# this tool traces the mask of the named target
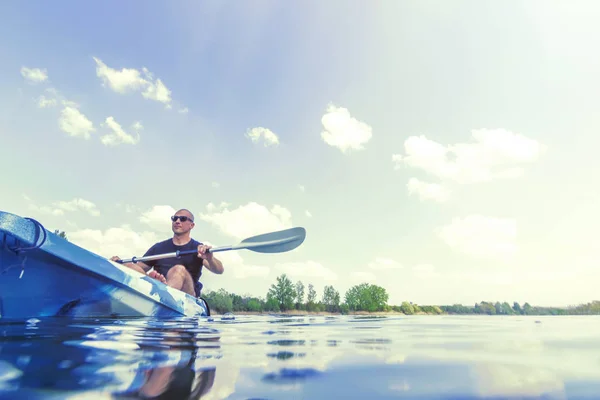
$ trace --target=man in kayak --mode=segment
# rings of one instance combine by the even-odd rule
[[[143,256],[147,256],[174,252],[178,251],[197,249],[197,254],[191,254],[183,255],[178,258],[167,258],[149,261],[123,264],[137,271],[148,275],[170,286],[196,297],[200,296],[202,286],[199,282],[203,267],[216,274],[222,274],[224,270],[222,262],[211,253],[207,251],[212,246],[206,245],[191,238],[190,233],[195,226],[193,213],[186,209],[180,209],[171,217],[173,237],[154,244]],[[112,256],[111,261],[117,261],[121,259],[117,256]]]

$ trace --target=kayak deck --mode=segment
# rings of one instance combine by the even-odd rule
[[[56,316],[93,317],[153,317],[210,316],[210,311],[204,299],[198,299],[120,264],[116,263],[80,247],[47,230],[35,220],[0,211],[0,317],[17,319]]]

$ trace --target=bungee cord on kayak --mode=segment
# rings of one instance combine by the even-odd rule
[[[21,258],[20,262],[12,264],[0,270],[0,275],[6,274],[11,269],[15,267],[21,267],[21,270],[18,279],[22,279],[25,271],[25,265],[27,260],[27,256],[22,254],[28,251],[39,249],[47,240],[47,232],[43,225],[38,221],[31,217],[27,217],[23,219],[33,222],[36,232],[36,236],[32,246],[25,247],[21,246],[22,242],[15,238],[14,243],[16,247],[11,246],[6,243],[7,237],[3,236],[3,244],[11,251],[15,252],[15,254]],[[38,242],[39,236],[42,236],[42,240]]]
[[[18,254],[27,251],[38,249],[46,242],[47,236],[47,231],[41,223],[35,219],[30,217],[25,217],[24,219],[28,220],[33,222],[36,230],[36,238],[33,245],[28,247],[21,247],[11,248],[9,245],[8,248]],[[37,243],[41,234],[43,237],[41,242]],[[15,243],[20,243],[17,239]]]

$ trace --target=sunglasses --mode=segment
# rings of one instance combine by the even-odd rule
[[[174,215],[176,216],[171,216],[171,219],[174,223],[178,219],[182,222],[188,221],[193,222],[193,220],[186,216],[180,216]]]

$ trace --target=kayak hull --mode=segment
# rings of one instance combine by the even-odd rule
[[[210,311],[204,299],[198,299],[120,264],[116,263],[78,246],[47,230],[37,221],[0,211],[0,318],[21,319],[57,316],[86,317],[201,317],[210,315]]]

